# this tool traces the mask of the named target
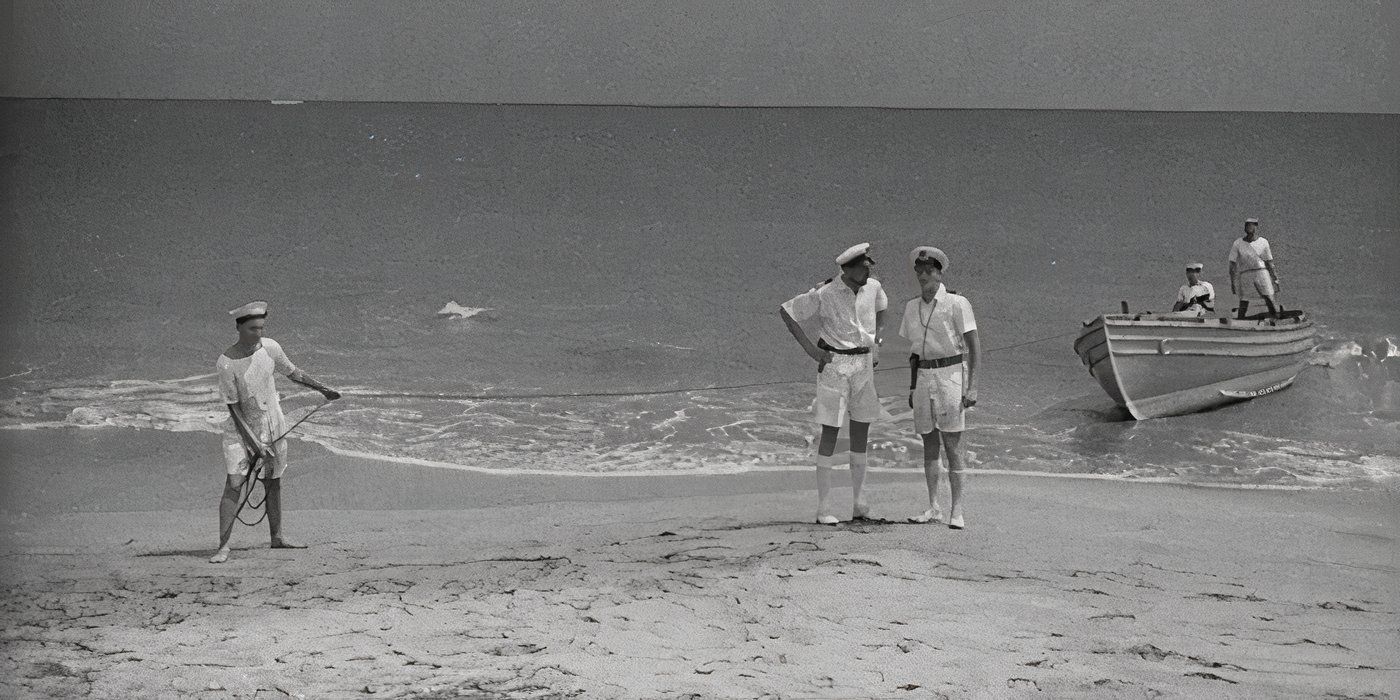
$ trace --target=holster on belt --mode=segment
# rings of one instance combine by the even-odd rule
[[[917,373],[918,369],[926,369],[946,367],[962,363],[963,359],[963,354],[941,358],[926,360],[922,359],[918,354],[911,354],[909,357],[910,371],[910,391],[915,390],[917,383]]]

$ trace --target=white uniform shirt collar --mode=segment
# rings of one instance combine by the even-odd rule
[[[943,283],[939,283],[933,301],[935,304],[943,302],[948,295],[945,285]],[[929,302],[925,301],[921,294],[920,299],[921,304],[928,304]]]

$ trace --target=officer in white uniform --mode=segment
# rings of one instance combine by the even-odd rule
[[[965,458],[960,440],[965,427],[965,412],[977,402],[975,378],[980,356],[977,328],[971,305],[966,298],[947,291],[942,282],[949,265],[948,255],[936,247],[922,246],[911,251],[910,258],[922,294],[906,303],[899,333],[911,343],[910,406],[913,410],[916,432],[923,438],[923,458],[929,501],[928,510],[908,520],[917,523],[942,522],[943,514],[936,498],[940,473],[940,443],[947,456],[951,497],[951,516],[948,522],[952,529],[963,529],[965,525],[962,504]]]
[[[874,379],[874,372],[888,300],[880,283],[869,275],[874,264],[869,242],[850,247],[836,258],[842,274],[782,304],[779,314],[790,332],[817,365],[818,378],[812,416],[821,427],[817,461],[818,524],[835,524],[841,521],[832,511],[830,500],[831,471],[840,461],[833,455],[840,427],[849,414],[850,424],[850,468],[853,493],[853,520],[867,519],[870,510],[862,491],[868,462],[866,452],[869,424],[881,415]],[[807,335],[801,324],[814,322],[820,335],[814,343]]]

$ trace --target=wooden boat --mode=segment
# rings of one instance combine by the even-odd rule
[[[1198,318],[1174,314],[1110,314],[1086,322],[1073,348],[1109,396],[1138,419],[1185,414],[1273,393],[1291,385],[1315,345],[1314,323],[1299,311],[1291,311],[1279,319]]]

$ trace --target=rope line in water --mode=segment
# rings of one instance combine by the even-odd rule
[[[496,400],[517,400],[559,398],[598,398],[669,395],[698,392],[732,390],[794,384],[804,384],[812,381],[810,377],[801,379],[777,380],[736,384],[649,390],[582,392],[576,393],[461,394],[418,392],[356,392],[353,397],[368,399],[410,399],[469,400],[489,401]],[[985,354],[1007,350],[1074,335],[1080,331],[1076,330],[986,350]],[[905,365],[874,369],[875,372],[908,371]]]

